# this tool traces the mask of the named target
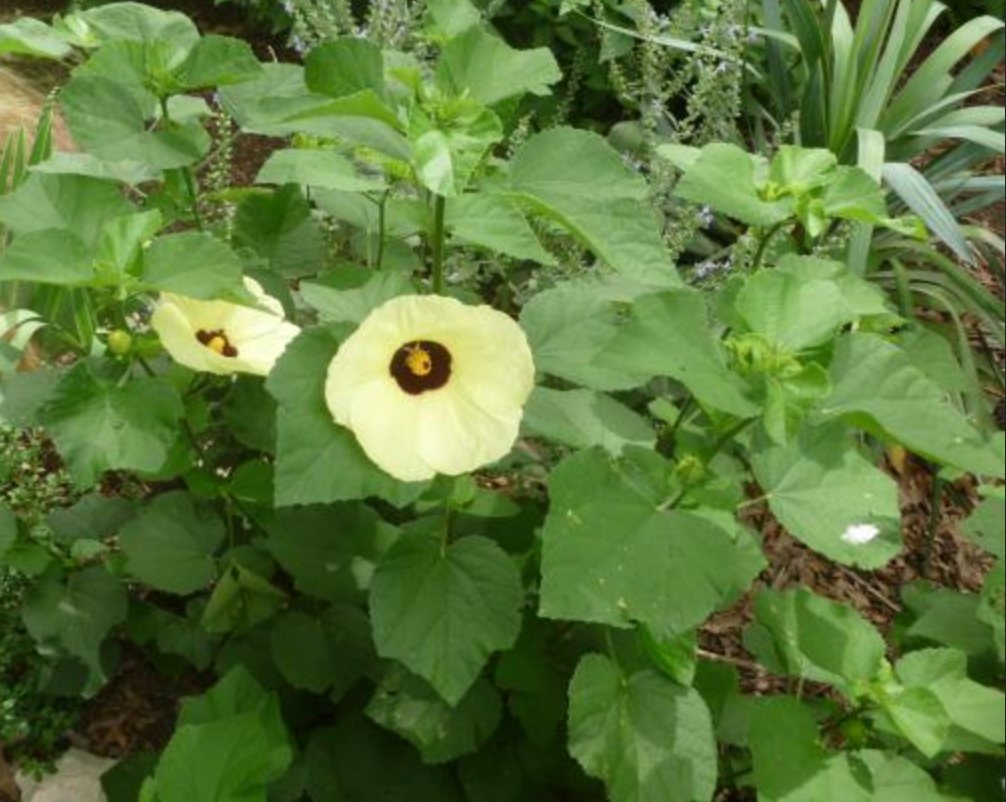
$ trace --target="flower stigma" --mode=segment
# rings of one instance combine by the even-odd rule
[[[226,334],[222,329],[218,330],[209,331],[202,329],[196,333],[196,339],[203,345],[210,350],[224,357],[233,358],[238,356],[238,350],[230,342]]]

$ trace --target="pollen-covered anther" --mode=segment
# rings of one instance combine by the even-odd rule
[[[226,334],[223,330],[206,331],[207,330],[199,330],[196,334],[196,339],[203,345],[210,350],[222,356],[230,358],[236,358],[239,354],[238,349],[231,344]]]

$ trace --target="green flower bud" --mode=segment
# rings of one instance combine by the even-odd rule
[[[126,356],[130,351],[133,344],[133,337],[127,330],[117,329],[109,333],[107,340],[108,349],[114,354],[120,356]]]

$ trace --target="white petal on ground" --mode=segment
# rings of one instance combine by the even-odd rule
[[[881,530],[874,525],[870,524],[851,525],[842,535],[842,540],[853,545],[867,545],[881,535]]]

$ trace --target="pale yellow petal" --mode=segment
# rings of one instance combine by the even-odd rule
[[[466,473],[499,460],[511,452],[519,432],[521,414],[518,408],[507,416],[492,415],[471,401],[461,389],[445,389],[425,395],[420,399],[418,419],[418,446],[420,458],[436,473],[454,476]]]
[[[416,444],[418,407],[411,398],[402,393],[393,380],[389,378],[372,382],[359,388],[355,396],[348,423],[359,443],[371,461],[390,475],[404,482],[421,481],[432,478],[436,472],[421,459]]]
[[[181,306],[171,301],[166,302],[162,301],[156,308],[151,319],[151,326],[159,336],[163,346],[175,361],[195,371],[218,373],[210,358],[216,355],[197,341],[196,332],[189,318],[185,315]]]

